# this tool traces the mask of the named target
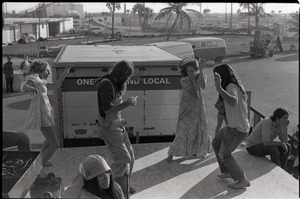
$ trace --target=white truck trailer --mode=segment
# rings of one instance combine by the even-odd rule
[[[176,130],[179,107],[181,87],[180,82],[180,73],[178,69],[178,65],[182,58],[155,46],[122,46],[100,45],[96,46],[92,45],[68,45],[63,48],[54,61],[53,70],[53,78],[57,79],[67,65],[72,65],[72,69],[64,81],[61,87],[54,92],[54,114],[56,125],[60,133],[61,143],[64,147],[72,146],[93,145],[101,141],[98,137],[96,118],[98,114],[97,95],[97,88],[94,84],[97,79],[108,73],[112,66],[117,62],[124,60],[128,60],[133,62],[135,66],[135,71],[145,71],[139,80],[130,80],[124,100],[131,96],[138,96],[138,104],[122,111],[122,115],[125,121],[132,143],[145,142],[151,142],[159,137],[163,139],[164,137],[173,136]]]

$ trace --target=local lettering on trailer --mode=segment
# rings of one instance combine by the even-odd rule
[[[143,84],[158,84],[156,85],[163,84],[170,84],[170,82],[168,78],[164,77],[156,77],[154,78],[146,78],[134,80],[130,80],[128,83],[129,85],[132,84],[136,84],[134,85],[140,84],[140,82]]]

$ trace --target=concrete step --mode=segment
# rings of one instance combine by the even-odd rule
[[[299,182],[289,174],[266,158],[253,156],[247,153],[243,147],[237,149],[233,154],[236,159],[244,171],[251,183],[251,186],[245,189],[235,190],[228,188],[227,185],[233,183],[233,179],[219,179],[217,176],[220,172],[214,152],[202,159],[192,159],[188,160],[181,158],[175,158],[171,164],[166,161],[167,153],[170,143],[152,143],[150,144],[134,144],[133,146],[136,156],[136,160],[130,185],[136,189],[136,193],[131,196],[131,199],[169,199],[180,199],[225,198],[286,198],[291,199],[299,197]],[[105,146],[97,147],[65,148],[57,150],[50,161],[54,163],[53,167],[43,168],[42,173],[47,173],[52,172],[57,176],[62,178],[64,186],[68,186],[77,174],[78,170],[78,166],[89,154],[99,154],[103,156],[109,164],[112,162],[106,150]]]

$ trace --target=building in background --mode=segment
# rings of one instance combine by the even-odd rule
[[[73,19],[74,18],[71,17],[67,18],[4,18],[4,23],[2,33],[2,43],[11,43],[19,41],[22,37],[22,34],[31,34],[35,35],[36,38],[42,37],[43,38],[47,38],[53,36],[54,36],[72,28],[73,28]]]

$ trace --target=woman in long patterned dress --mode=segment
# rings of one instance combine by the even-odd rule
[[[21,91],[27,90],[31,93],[32,97],[30,105],[28,110],[24,128],[27,129],[40,129],[46,139],[44,143],[43,147],[41,151],[42,155],[42,165],[45,167],[52,166],[52,163],[48,161],[53,154],[59,146],[59,143],[54,125],[54,120],[51,109],[52,109],[47,93],[47,79],[50,74],[51,69],[48,62],[37,61],[31,64],[27,74],[26,75],[24,80],[21,85]],[[59,87],[65,78],[71,67],[68,66],[55,85],[55,89]]]
[[[188,158],[194,158],[205,157],[211,150],[211,138],[209,134],[207,125],[206,114],[202,93],[202,89],[205,89],[206,85],[206,75],[203,71],[203,67],[205,66],[205,59],[201,65],[200,69],[197,59],[190,59],[188,60],[184,60],[180,65],[181,73],[182,77],[181,80],[182,92],[181,96],[177,129],[174,140],[169,149],[167,158],[168,162],[172,162],[173,156],[182,156]]]

